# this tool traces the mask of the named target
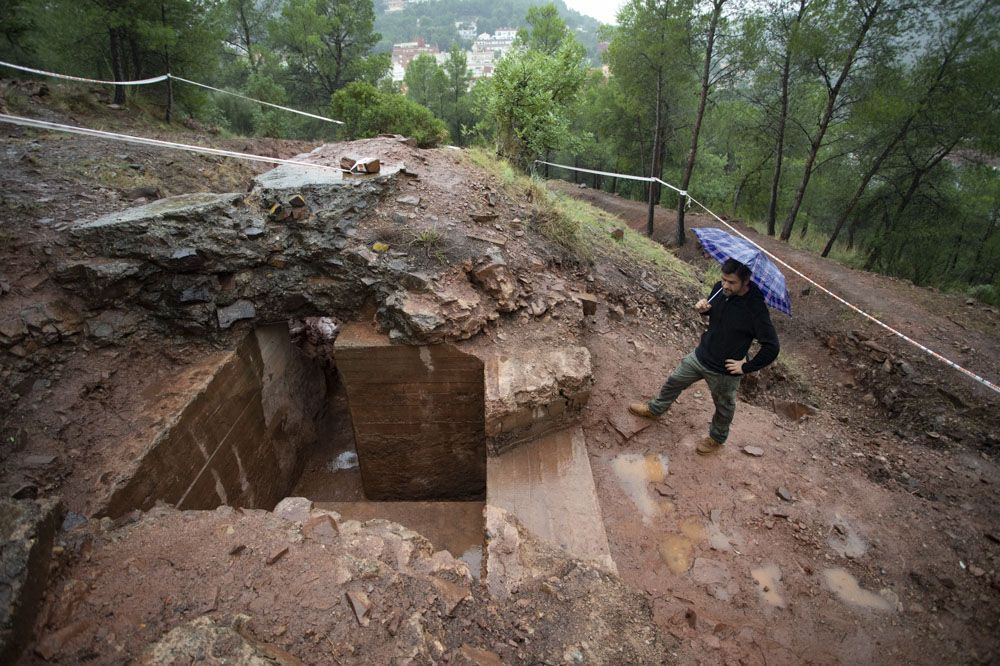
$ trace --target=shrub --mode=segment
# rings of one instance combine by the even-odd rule
[[[401,134],[415,139],[420,147],[432,147],[448,140],[448,132],[444,123],[433,115],[428,109],[401,95],[384,92],[365,82],[353,82],[334,94],[331,101],[331,109],[334,118],[341,120],[345,123],[343,130],[348,138],[372,137],[382,133]]]

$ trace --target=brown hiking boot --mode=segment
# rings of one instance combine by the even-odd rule
[[[650,411],[647,403],[643,402],[637,402],[629,405],[628,409],[630,413],[642,417],[652,419],[658,419],[661,415],[654,414]]]
[[[718,442],[711,437],[706,437],[700,441],[696,448],[697,454],[705,456],[713,455],[722,451],[723,444]]]

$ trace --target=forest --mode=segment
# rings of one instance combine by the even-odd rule
[[[499,61],[491,78],[471,81],[462,44],[446,34],[454,16],[477,18],[482,32],[509,20],[479,0],[439,0],[379,18],[371,0],[1,0],[0,5],[0,60],[69,74],[124,81],[170,73],[258,99],[344,120],[340,130],[241,99],[187,86],[115,87],[115,103],[143,104],[153,113],[191,119],[226,133],[325,140],[361,137],[389,131],[407,134],[426,144],[486,145],[523,170],[542,173],[535,160],[663,179],[720,213],[848,264],[1000,304],[1000,6],[990,0],[946,0],[918,4],[905,0],[629,0],[619,12],[617,24],[589,31],[561,5],[524,5],[517,44]],[[411,61],[402,87],[390,82],[390,46],[376,26],[392,32],[391,40],[422,36],[452,50],[441,65],[429,55]],[[684,242],[684,216],[690,202],[669,189],[649,191],[644,183],[587,175],[585,184],[676,210],[679,243]],[[546,176],[574,179],[572,172],[550,168]],[[409,33],[426,23],[427,35]]]

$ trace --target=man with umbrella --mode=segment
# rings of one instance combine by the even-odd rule
[[[708,435],[697,445],[696,453],[707,456],[720,452],[727,438],[735,412],[736,398],[742,375],[762,369],[775,360],[779,352],[779,341],[765,302],[765,294],[758,285],[766,275],[773,283],[764,287],[776,295],[767,299],[780,309],[790,312],[783,276],[755,247],[716,229],[695,229],[696,233],[707,251],[718,259],[725,254],[722,266],[722,280],[714,285],[710,298],[699,300],[694,306],[696,311],[710,320],[696,350],[687,355],[662,386],[658,396],[647,402],[632,403],[629,412],[647,418],[658,418],[666,412],[684,389],[703,378],[709,386],[715,408]],[[760,268],[759,274],[753,274],[747,265],[732,256],[737,255]],[[751,360],[746,357],[754,339],[761,347]],[[773,285],[774,276],[760,264],[762,259],[780,278],[780,285]],[[748,254],[747,249],[754,251],[753,258]]]

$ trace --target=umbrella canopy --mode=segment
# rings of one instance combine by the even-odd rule
[[[791,303],[784,276],[781,272],[760,249],[749,242],[717,228],[695,228],[693,230],[706,252],[721,263],[731,258],[747,266],[751,272],[751,280],[761,291],[768,306],[791,315]]]

